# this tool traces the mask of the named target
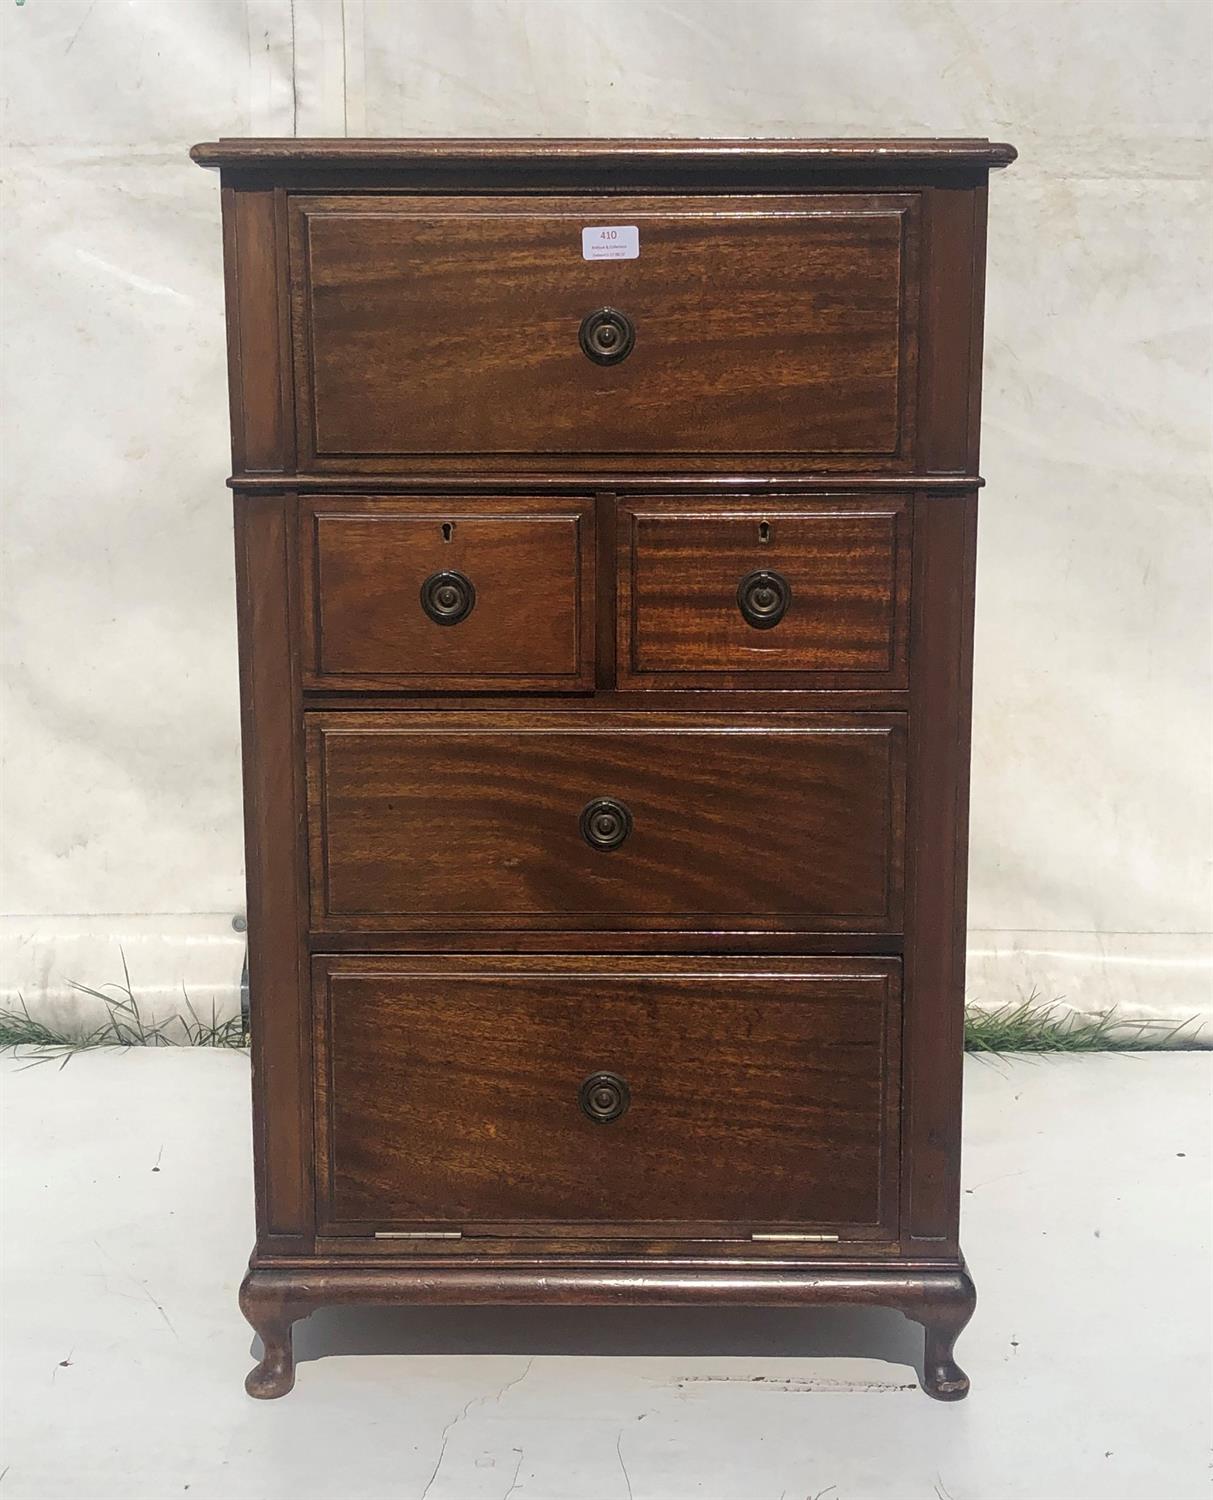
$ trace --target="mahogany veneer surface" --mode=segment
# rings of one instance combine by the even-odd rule
[[[306,682],[312,687],[386,689],[437,688],[572,691],[592,688],[594,660],[594,514],[592,503],[526,497],[514,500],[437,497],[431,500],[350,496],[300,502],[300,550]],[[458,626],[438,627],[417,605],[426,579],[452,569],[469,578],[475,590],[474,606]]]
[[[709,715],[505,715],[486,711],[479,714],[330,714],[308,717],[313,921],[318,925],[385,925],[410,917],[474,919],[493,928],[506,920],[541,926],[571,918],[626,927],[639,918],[675,927],[795,917],[798,926],[879,928],[896,923],[900,912],[904,790],[904,730],[900,716],[852,715],[717,718]],[[585,804],[606,793],[623,801],[632,816],[632,830],[619,848],[603,852],[587,844],[578,824]]]
[[[924,1389],[950,1401],[969,1388],[952,1351],[975,1300],[958,1244],[965,864],[986,177],[1015,153],[989,141],[553,142],[244,141],[195,147],[194,159],[222,170],[238,575],[253,1037],[257,1245],[240,1299],[265,1348],[248,1390],[278,1396],[293,1384],[290,1324],[326,1301],[846,1302],[897,1307],[925,1326]]]
[[[621,505],[618,580],[620,595],[619,682],[631,687],[813,687],[833,684],[863,688],[906,686],[910,507],[901,499],[742,500],[690,503],[657,497]],[[788,580],[793,603],[777,628],[756,630],[744,620],[737,603],[738,580],[771,568]]]
[[[301,447],[318,461],[472,454],[697,454],[707,451],[843,454],[890,460],[899,456],[913,387],[916,316],[902,295],[917,252],[914,196],[817,197],[811,199],[351,198],[292,199],[292,281]],[[583,356],[576,333],[587,311],[602,303],[623,304],[638,326],[635,349],[619,366],[599,366]],[[644,250],[635,260],[587,261],[581,257],[581,228],[598,224],[634,227]]]
[[[887,1222],[896,1175],[896,1068],[900,995],[895,961],[780,961],[765,971],[691,958],[654,975],[626,957],[577,965],[403,960],[380,958],[317,960],[318,1084],[323,1105],[318,1146],[321,1211],[329,1233],[365,1233],[368,1226],[472,1230],[490,1239],[501,1232],[624,1233],[641,1224],[647,1232],[698,1239],[728,1236],[735,1224],[892,1233]],[[631,1102],[618,1120],[603,1126],[570,1106],[583,1079],[605,1066],[627,1079]]]

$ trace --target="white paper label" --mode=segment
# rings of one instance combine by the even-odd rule
[[[582,231],[582,256],[586,261],[615,260],[627,260],[639,258],[639,236],[638,227],[633,225],[584,227]]]

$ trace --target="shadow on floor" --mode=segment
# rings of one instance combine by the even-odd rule
[[[877,1308],[834,1309],[491,1307],[346,1307],[322,1309],[295,1325],[294,1351],[299,1362],[335,1355],[397,1354],[454,1355],[586,1355],[640,1358],[657,1356],[770,1358],[779,1357],[843,1356],[881,1360],[904,1368],[907,1383],[922,1366],[922,1328],[896,1312]]]

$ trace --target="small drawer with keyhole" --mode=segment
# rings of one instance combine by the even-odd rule
[[[301,501],[298,538],[304,639],[304,687],[331,691],[583,691],[593,686],[594,616],[594,517],[592,504],[578,498],[318,497]]]
[[[618,529],[618,686],[661,690],[695,687],[734,689],[824,688],[895,689],[906,687],[910,565],[910,500],[902,498],[740,496],[702,501],[656,497],[621,504]]]

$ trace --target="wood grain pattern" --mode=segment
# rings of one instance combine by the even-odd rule
[[[239,471],[280,474],[294,468],[294,438],[289,349],[284,342],[287,328],[284,299],[285,242],[280,238],[278,195],[271,189],[241,192],[227,187],[222,194],[233,467]]]
[[[911,194],[849,198],[683,201],[563,199],[294,198],[291,245],[301,453],[316,465],[404,459],[419,468],[434,456],[695,455],[707,453],[844,456],[895,462],[910,450],[915,389],[917,198]],[[577,342],[581,319],[603,304],[620,308],[636,323],[636,347],[622,364],[603,366],[586,359]],[[607,222],[637,225],[642,249],[637,259],[595,263],[581,258],[581,227]]]
[[[986,202],[986,192],[938,187],[923,194],[924,215],[929,225],[921,285],[925,320],[931,330],[919,367],[919,463],[932,473],[964,474],[977,459],[981,380],[981,354]]]
[[[251,1015],[257,1216],[259,1243],[298,1250],[309,1245],[313,1219],[310,1137],[310,1027],[306,1024],[307,984],[302,938],[306,922],[306,893],[298,851],[304,816],[304,792],[298,740],[299,690],[293,662],[289,552],[290,511],[281,496],[235,497],[235,526],[243,761],[250,991],[258,997]]]
[[[738,917],[716,927],[683,927],[665,919],[660,926],[651,919],[632,927],[577,926],[469,928],[458,918],[444,919],[441,925],[428,928],[386,925],[372,930],[344,927],[339,930],[318,929],[308,934],[308,946],[312,952],[380,953],[407,952],[439,953],[457,950],[466,953],[571,954],[632,953],[639,949],[652,954],[760,954],[898,956],[904,951],[901,931],[833,931],[819,921],[819,930],[809,930],[803,925],[758,925],[752,918]]]
[[[345,714],[309,716],[309,767],[313,927],[428,926],[456,919],[459,926],[713,926],[743,915],[751,925],[894,929],[900,916],[902,817],[902,722],[898,716],[784,716],[753,721],[646,715]],[[578,828],[581,809],[596,796],[621,799],[635,824],[623,846],[607,852],[589,847]]]
[[[664,711],[720,715],[723,710],[745,714],[788,711],[905,712],[910,696],[906,689],[878,689],[798,688],[791,690],[730,690],[726,698],[718,690],[697,688],[637,691],[614,689],[607,683],[590,695],[545,695],[541,698],[521,697],[518,691],[428,692],[415,690],[407,693],[377,692],[372,696],[312,689],[307,696],[308,709],[332,711],[355,709],[394,710],[414,712],[540,709],[545,713],[603,713]],[[610,661],[604,653],[598,662]]]
[[[703,503],[657,496],[626,503],[619,531],[619,686],[626,688],[712,686],[720,688],[805,687],[901,687],[906,682],[909,577],[908,504],[903,498],[790,500],[780,496]],[[759,630],[746,623],[738,604],[738,585],[756,570],[775,570],[791,585],[791,607],[776,627]]]
[[[538,497],[533,500],[368,498],[352,496],[301,503],[300,561],[305,611],[305,687],[349,690],[470,689],[574,691],[593,687],[595,635],[595,524],[592,504]],[[421,607],[421,586],[429,576],[450,569],[469,577],[477,592],[469,617],[452,626],[436,624]]]
[[[915,505],[914,705],[909,722],[913,788],[909,842],[910,888],[906,924],[907,1029],[906,1034],[906,1171],[903,1225],[908,1247],[958,1253],[966,919],[969,762],[977,499],[975,494],[963,500],[925,500]]]
[[[193,146],[189,156],[202,167],[264,166],[275,170],[296,165],[322,166],[349,172],[371,165],[404,170],[433,167],[460,174],[452,186],[465,187],[492,164],[513,163],[530,182],[555,163],[583,172],[602,165],[619,176],[663,165],[679,170],[694,166],[717,174],[760,170],[767,163],[837,172],[850,177],[866,168],[891,166],[911,171],[931,166],[986,170],[1010,165],[1018,155],[1012,146],[982,138],[848,138],[827,139],[739,138],[685,139],[653,138],[577,139],[495,138],[425,139],[226,138]]]
[[[934,493],[958,493],[983,488],[985,481],[975,472],[945,475],[849,471],[757,473],[753,470],[694,473],[668,467],[659,472],[596,472],[593,466],[572,454],[561,468],[548,473],[520,471],[482,473],[461,465],[458,470],[436,474],[407,469],[377,473],[369,470],[336,474],[321,474],[299,470],[288,479],[279,476],[243,473],[229,477],[229,486],[254,492],[287,491],[320,494],[512,494],[582,494],[589,492],[757,495],[790,492],[845,494],[928,490]]]
[[[293,1384],[292,1322],[324,1303],[850,1304],[898,1307],[925,1328],[924,1390],[947,1401],[969,1389],[952,1349],[975,1304],[958,1237],[969,726],[987,172],[1015,159],[1010,146],[964,141],[227,141],[195,148],[195,160],[222,168],[245,769],[258,1241],[240,1303],[265,1345],[247,1390],[274,1398]],[[618,365],[591,364],[576,341],[581,318],[607,304],[636,320],[635,349]],[[461,625],[437,628],[418,612],[423,579],[448,568],[474,578],[478,602]],[[792,586],[790,612],[769,632],[739,623],[739,578],[766,567]],[[580,1080],[601,1069],[627,1077],[632,1103],[618,1121],[591,1123],[576,1104]],[[608,795],[628,804],[632,831],[617,850],[592,850],[578,828],[585,802]],[[581,227],[636,224],[639,259],[597,263],[581,257]],[[440,1225],[460,1239],[375,1238]],[[785,1228],[836,1240],[752,1241]]]
[[[263,1340],[263,1356],[245,1383],[250,1396],[272,1398],[287,1394],[294,1384],[292,1323],[326,1305],[531,1305],[680,1306],[695,1305],[888,1307],[923,1325],[925,1336],[922,1389],[935,1400],[954,1401],[967,1395],[970,1380],[955,1362],[954,1344],[973,1314],[977,1294],[963,1262],[949,1267],[748,1267],[723,1258],[707,1264],[567,1265],[536,1263],[506,1267],[483,1263],[436,1269],[427,1266],[363,1267],[330,1265],[301,1268],[253,1267],[241,1285],[241,1309]]]
[[[755,973],[735,961],[681,960],[652,969],[636,958],[562,960],[384,959],[317,959],[318,1158],[323,1227],[331,1233],[400,1228],[451,1228],[491,1237],[522,1222],[536,1236],[582,1223],[597,1234],[635,1235],[637,1226],[701,1238],[736,1230],[884,1229],[896,1172],[897,965],[891,961],[769,960]],[[624,1077],[632,1097],[624,1115],[606,1124],[589,1121],[578,1105],[578,1085],[602,1069]]]

